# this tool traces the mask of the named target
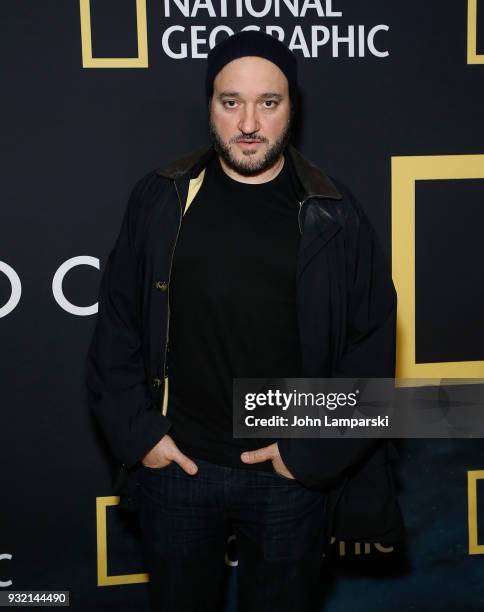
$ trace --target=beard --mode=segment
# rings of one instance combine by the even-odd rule
[[[223,141],[217,131],[210,115],[209,120],[209,134],[214,149],[222,159],[231,169],[244,176],[253,176],[263,172],[273,167],[283,152],[290,140],[292,124],[291,118],[289,118],[282,132],[273,143],[266,151],[265,155],[258,161],[254,161],[255,154],[251,151],[244,155],[248,161],[238,159],[233,156],[230,150],[230,144],[242,140],[252,140],[267,143],[267,139],[256,134],[250,135],[242,135],[232,138],[227,142]]]

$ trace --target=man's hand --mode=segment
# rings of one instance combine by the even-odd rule
[[[157,444],[141,459],[141,463],[147,467],[156,468],[161,468],[165,467],[174,460],[188,474],[193,475],[197,473],[198,469],[197,465],[188,457],[179,450],[174,441],[168,434],[165,434]]]
[[[281,458],[277,442],[271,444],[271,445],[254,450],[245,452],[241,454],[241,458],[244,463],[256,463],[268,460],[269,459],[271,460],[275,471],[291,479],[296,479],[287,468]]]

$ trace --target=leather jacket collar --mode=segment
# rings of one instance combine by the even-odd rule
[[[287,149],[290,155],[298,178],[303,188],[303,200],[313,197],[338,199],[342,199],[342,196],[325,172],[317,167],[304,157],[292,144],[288,144]],[[156,173],[167,178],[176,180],[188,173],[190,178],[194,178],[206,164],[208,160],[215,152],[212,144],[208,146],[200,147],[183,157],[157,170]]]

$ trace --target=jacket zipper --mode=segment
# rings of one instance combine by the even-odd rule
[[[174,253],[180,230],[182,221],[183,210],[180,195],[175,180],[172,180],[176,191],[180,209],[180,217],[176,236],[171,255],[168,276],[167,299],[167,316],[166,333],[164,357],[164,367],[163,371],[164,381],[164,390],[162,400],[162,408],[164,403],[163,400],[164,399],[167,387],[167,355],[169,340],[170,305],[169,301],[170,283]]]

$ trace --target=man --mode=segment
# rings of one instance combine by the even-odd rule
[[[388,543],[402,537],[403,527],[389,462],[396,457],[394,447],[386,442],[362,439],[238,439],[232,437],[232,382],[234,377],[394,377],[396,295],[387,266],[370,222],[349,191],[308,161],[289,143],[293,115],[297,110],[297,65],[294,55],[279,40],[260,32],[244,31],[226,39],[208,53],[206,81],[212,144],[143,177],[132,192],[116,244],[110,254],[101,282],[98,320],[86,363],[90,405],[103,427],[115,457],[122,463],[118,487],[124,505],[137,501],[154,606],[165,612],[223,610],[227,536],[236,533],[238,553],[238,611],[309,611],[321,609],[323,553],[331,536]]]

